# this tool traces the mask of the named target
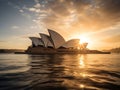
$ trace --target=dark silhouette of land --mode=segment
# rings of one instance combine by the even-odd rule
[[[114,48],[110,50],[111,52],[116,53],[120,53],[120,47],[116,48]]]
[[[20,52],[24,52],[26,50],[20,49],[0,49],[0,53],[11,53]]]
[[[113,53],[120,53],[120,47],[115,47],[117,48],[113,48],[108,50],[102,50],[105,51]]]
[[[25,50],[23,49],[0,49],[0,53],[10,53],[21,52],[25,52]],[[114,48],[107,50],[102,50],[104,51],[114,53],[120,53],[120,47],[116,47],[118,48]]]

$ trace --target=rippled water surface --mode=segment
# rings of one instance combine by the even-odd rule
[[[64,54],[58,55],[60,54],[50,55],[35,55],[17,54],[0,54],[0,90],[120,90],[120,54],[93,54],[84,55],[80,54]]]

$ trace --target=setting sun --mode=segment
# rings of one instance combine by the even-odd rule
[[[80,44],[83,43],[87,43],[85,42],[89,43],[91,41],[88,37],[82,36],[77,37],[80,39]]]

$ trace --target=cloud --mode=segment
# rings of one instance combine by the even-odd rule
[[[116,35],[115,35],[105,39],[102,41],[109,43],[120,43],[120,34]]]
[[[19,29],[19,26],[13,26],[10,28],[15,29]]]
[[[18,11],[22,12],[23,9],[24,13],[25,13],[26,10],[30,12],[32,12],[32,16],[34,13],[34,21],[38,24],[42,22],[43,23],[48,27],[46,28],[50,28],[58,30],[61,32],[66,32],[69,34],[75,33],[79,33],[92,32],[101,30],[105,28],[114,27],[114,25],[119,24],[120,20],[120,11],[119,13],[120,7],[120,1],[118,0],[34,0],[34,4],[32,5],[24,5],[22,8],[22,10],[21,9]]]
[[[105,28],[112,26],[118,23],[120,20],[119,15],[120,17],[120,13],[119,11],[120,7],[120,3],[119,1],[111,0],[91,0],[45,0],[40,2],[36,1],[36,4],[32,6],[34,7],[29,8],[29,11],[35,12],[35,13],[37,16],[36,20],[37,20],[46,24],[48,27],[60,30],[64,30],[63,29],[68,31],[68,30],[72,32],[74,29],[74,32],[82,32],[99,30]]]
[[[26,7],[23,8],[25,9],[35,13],[42,13],[40,12],[44,13],[43,12],[42,8],[41,10],[42,6],[39,2],[38,0],[35,0],[35,4],[31,7],[24,8]]]
[[[34,7],[40,9],[38,8],[42,8],[41,7],[40,3],[38,3],[34,5]]]
[[[37,26],[30,26],[30,29],[37,29]]]
[[[21,8],[19,11],[19,12],[23,13],[24,12]]]
[[[29,11],[35,12],[36,10],[36,8],[29,8]]]

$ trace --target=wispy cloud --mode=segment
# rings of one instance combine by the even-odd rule
[[[13,25],[15,26],[10,27],[13,29],[19,29],[19,26]]]
[[[46,0],[38,1],[40,0],[35,0],[35,4],[33,6],[24,8],[23,9],[27,10],[34,13],[36,17],[35,19],[37,22],[41,22],[45,24],[48,28],[53,28],[59,30],[67,31],[71,31],[71,33],[74,29],[74,32],[88,32],[100,30],[104,28],[109,27],[112,25],[113,25],[117,24],[120,20],[119,16],[120,16],[119,10],[120,8],[120,3],[119,1],[107,0],[106,1],[102,0],[66,0]]]
[[[19,12],[23,13],[24,12],[21,8],[19,11]]]
[[[107,27],[114,26],[112,25],[118,24],[118,23],[120,20],[119,15],[120,17],[120,11],[119,13],[120,5],[120,1],[116,0],[117,1],[113,0],[34,0],[34,4],[30,5],[25,4],[21,7],[17,5],[12,4],[14,3],[10,3],[8,4],[12,5],[19,10],[22,14],[23,15],[33,19],[33,18],[29,13],[27,14],[28,11],[32,13],[32,16],[34,13],[34,20],[38,21],[36,22],[41,22],[45,24],[48,28],[53,28],[59,30],[67,31],[71,31],[71,33],[74,29],[74,32],[85,32],[97,31]]]

